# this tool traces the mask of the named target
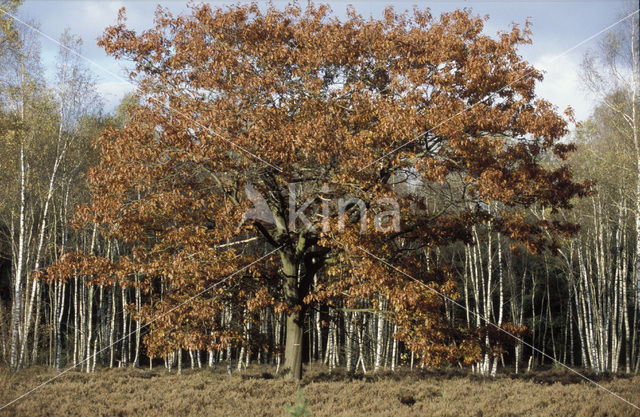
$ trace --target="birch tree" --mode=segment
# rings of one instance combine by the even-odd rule
[[[640,303],[640,131],[640,18],[638,14],[637,4],[631,3],[628,12],[636,12],[621,28],[608,34],[601,43],[598,49],[585,55],[582,68],[583,79],[586,86],[597,96],[599,101],[620,119],[622,124],[620,134],[626,137],[632,146],[635,157],[635,176],[634,181],[636,185],[634,206],[636,229],[636,245],[634,269],[636,278],[636,303]]]

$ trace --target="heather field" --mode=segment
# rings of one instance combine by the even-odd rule
[[[286,404],[297,402],[296,392],[301,388],[313,416],[600,416],[623,416],[640,415],[630,406],[592,384],[580,381],[575,375],[556,369],[515,376],[503,375],[493,379],[485,379],[456,371],[400,372],[377,375],[359,375],[329,374],[320,369],[309,369],[301,383],[272,377],[272,368],[257,367],[228,376],[222,370],[186,370],[180,377],[161,368],[155,370],[127,369],[102,370],[90,375],[73,371],[53,381],[15,404],[0,411],[2,416],[288,416]],[[14,374],[3,368],[0,372],[0,400],[4,404],[56,374],[45,368],[33,368]],[[640,403],[640,376],[599,377],[598,383],[634,403]]]

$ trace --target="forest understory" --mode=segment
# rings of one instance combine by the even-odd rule
[[[1,410],[0,416],[209,416],[288,416],[286,404],[296,404],[298,390],[302,390],[312,416],[580,416],[633,416],[635,409],[569,370],[553,368],[516,375],[504,372],[493,378],[484,378],[456,368],[428,370],[399,369],[394,373],[362,374],[328,373],[325,367],[314,365],[307,366],[301,382],[288,381],[273,375],[276,367],[257,365],[228,376],[224,366],[208,369],[184,370],[181,376],[160,367],[152,370],[129,368],[101,369],[91,375],[73,370],[50,382],[13,405]],[[5,368],[0,369],[0,403],[5,404],[58,374],[48,367],[33,367],[16,374]],[[623,374],[596,377],[586,374],[602,386],[633,402],[640,399],[640,376]]]

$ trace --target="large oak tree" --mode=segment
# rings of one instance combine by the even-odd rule
[[[458,296],[449,266],[427,262],[429,250],[458,241],[471,241],[473,226],[491,222],[492,228],[535,251],[556,246],[556,236],[573,232],[575,226],[561,221],[531,219],[525,209],[537,203],[553,210],[569,206],[572,198],[585,192],[585,186],[574,182],[563,161],[572,148],[558,141],[567,131],[567,122],[549,102],[535,98],[534,87],[542,75],[520,57],[516,48],[529,42],[529,29],[516,26],[492,38],[483,33],[484,20],[461,10],[433,18],[428,10],[400,14],[388,8],[381,19],[364,19],[351,10],[340,20],[325,5],[262,10],[255,5],[213,9],[204,4],[179,17],[158,8],[153,28],[139,34],[127,28],[124,11],[98,42],[112,56],[134,62],[130,78],[139,84],[140,105],[134,107],[124,129],[106,129],[99,142],[103,159],[90,175],[93,204],[79,211],[80,220],[129,245],[129,255],[113,259],[67,257],[66,273],[78,273],[80,266],[105,279],[117,278],[142,287],[145,293],[144,319],[153,322],[146,340],[151,354],[182,347],[201,349],[222,348],[242,331],[217,320],[225,306],[233,306],[235,318],[268,305],[286,314],[285,366],[293,378],[301,377],[303,321],[307,306],[318,302],[356,307],[363,301],[388,300],[387,315],[399,325],[397,335],[426,362],[467,362],[477,357],[478,346],[443,314],[444,297]],[[278,254],[229,276],[275,248]],[[183,305],[184,301],[215,284],[216,288]],[[556,161],[555,168],[544,167],[541,161],[550,156]]]

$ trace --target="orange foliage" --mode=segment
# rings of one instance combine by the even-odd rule
[[[56,275],[91,274],[107,283],[110,275],[125,281],[137,274],[145,293],[144,320],[156,319],[146,340],[150,354],[160,354],[180,346],[194,348],[222,348],[227,341],[242,338],[240,319],[259,320],[256,315],[242,313],[271,305],[278,311],[300,311],[308,303],[343,303],[350,307],[385,296],[390,302],[389,317],[398,324],[398,336],[430,363],[445,361],[468,363],[480,353],[470,333],[445,320],[443,298],[429,288],[456,299],[457,292],[451,271],[444,265],[427,267],[425,250],[459,241],[471,242],[471,226],[492,220],[497,230],[536,251],[555,247],[555,236],[573,232],[573,226],[556,221],[536,222],[521,214],[534,203],[555,209],[568,207],[572,198],[587,193],[587,184],[575,184],[566,166],[543,167],[542,157],[555,153],[559,161],[572,149],[557,140],[567,133],[567,123],[548,102],[535,98],[534,86],[543,76],[517,54],[518,45],[529,43],[529,27],[516,26],[494,38],[482,34],[484,19],[459,10],[434,19],[428,10],[402,14],[388,9],[381,20],[365,19],[352,11],[340,22],[326,6],[270,8],[262,13],[256,4],[219,9],[197,4],[188,15],[174,16],[159,7],[153,28],[139,34],[127,28],[123,10],[116,25],[107,28],[99,43],[110,56],[134,61],[131,79],[139,83],[140,105],[132,109],[130,122],[122,129],[107,128],[98,143],[102,153],[100,164],[89,173],[93,204],[80,210],[77,224],[98,224],[101,234],[128,244],[130,255],[110,262],[93,257],[63,259]],[[370,218],[384,209],[374,203],[384,197],[396,197],[400,211],[400,230],[377,231],[369,218],[363,234],[353,211],[344,231],[338,229],[335,200],[354,196],[367,203]],[[285,297],[286,279],[277,258],[269,258],[169,314],[164,313],[275,247],[301,272],[293,297]],[[297,184],[295,203],[331,200],[328,228],[322,225],[322,210],[313,205],[304,213],[315,228],[290,227],[287,210],[292,194],[289,184]],[[249,183],[264,197],[277,222],[243,221],[243,215],[251,205],[243,191]],[[443,198],[437,208],[424,202],[424,189],[436,184]],[[417,280],[411,281],[362,250],[383,258]],[[402,193],[392,181],[414,175]],[[488,202],[499,202],[505,210],[488,213]],[[236,247],[228,243],[252,237],[259,239]],[[221,311],[227,306],[232,321],[221,322]],[[309,283],[317,275],[317,288]]]

